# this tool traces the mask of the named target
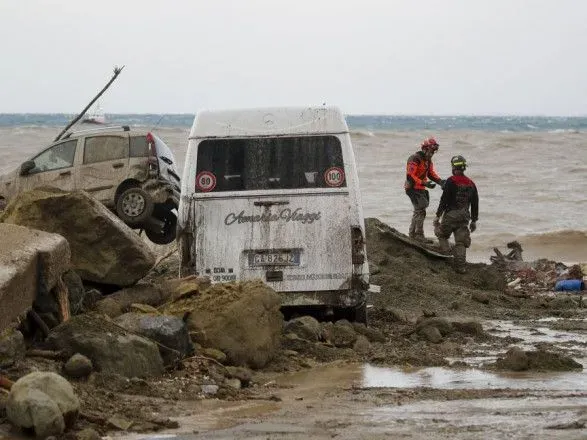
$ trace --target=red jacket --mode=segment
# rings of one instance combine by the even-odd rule
[[[408,158],[406,172],[406,176],[405,189],[425,190],[427,188],[423,185],[429,179],[440,184],[441,178],[435,171],[432,161],[425,158],[425,154],[423,152],[419,151]]]

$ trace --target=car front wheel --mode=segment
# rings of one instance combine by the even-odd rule
[[[125,190],[119,197],[117,201],[116,208],[117,215],[126,223],[131,226],[137,226],[142,224],[153,214],[154,204],[149,194],[141,188],[137,187],[132,187]]]

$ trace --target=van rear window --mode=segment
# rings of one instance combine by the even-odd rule
[[[197,171],[195,186],[195,192],[285,189],[345,187],[346,183],[341,144],[336,136],[304,136],[302,137],[279,137],[232,139],[210,139],[202,141],[198,146]]]

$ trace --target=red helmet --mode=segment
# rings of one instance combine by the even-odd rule
[[[434,151],[438,151],[439,145],[435,139],[436,138],[431,137],[429,138],[424,140],[421,145],[422,150],[426,150],[430,149]]]

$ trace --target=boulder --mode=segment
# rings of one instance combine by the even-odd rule
[[[341,348],[347,348],[352,347],[357,339],[357,334],[353,328],[348,322],[343,321],[339,321],[334,324],[329,323],[323,324],[323,331],[326,338],[329,341],[336,347]]]
[[[454,330],[451,323],[447,319],[439,317],[435,317],[433,318],[429,318],[421,320],[416,326],[416,331],[419,332],[423,329],[427,327],[436,327],[439,331],[442,336],[446,336],[453,332]]]
[[[85,281],[122,286],[132,285],[145,276],[155,263],[155,256],[146,243],[131,229],[102,204],[85,192],[81,191],[67,192],[52,187],[41,187],[21,194],[8,206],[0,218],[1,221],[59,234],[66,238],[71,250],[71,259],[73,268]]]
[[[165,365],[171,365],[175,364],[180,360],[190,355],[194,352],[194,346],[191,340],[186,323],[180,318],[173,316],[166,316],[162,315],[156,316],[137,313],[126,313],[116,318],[114,322],[124,328],[133,333],[139,334],[160,344],[159,349]]]
[[[539,371],[565,371],[582,370],[583,366],[570,357],[562,354],[542,350],[530,351],[525,351],[518,347],[513,347],[507,351],[504,357],[497,360],[495,364],[496,368],[505,370],[520,371],[530,370]]]
[[[418,333],[421,337],[430,342],[436,344],[441,342],[443,338],[441,332],[437,327],[433,326],[428,326],[419,328]]]
[[[79,411],[80,403],[74,392],[72,387],[67,380],[57,374],[50,372],[33,372],[17,380],[12,386],[6,406],[6,414],[11,423],[21,428],[34,430],[37,437],[44,438],[48,436],[61,434],[74,423]]]
[[[529,359],[525,351],[518,347],[513,347],[508,350],[503,358],[498,359],[496,366],[500,369],[515,371],[523,371],[529,369]]]
[[[295,334],[304,339],[311,341],[320,341],[322,334],[322,330],[319,322],[314,318],[310,316],[303,316],[291,320],[285,323],[284,332],[286,333],[290,332]]]
[[[96,370],[107,373],[116,373],[126,377],[141,377],[156,376],[162,374],[164,370],[163,363],[158,347],[155,343],[137,335],[129,333],[122,328],[98,315],[92,314],[84,314],[75,316],[54,328],[49,335],[46,342],[49,347],[56,350],[62,350],[70,356],[76,353],[82,354],[91,360]]]
[[[194,341],[205,347],[217,348],[226,354],[228,363],[238,366],[248,366],[254,368],[261,368],[274,357],[276,351],[279,347],[283,321],[283,317],[280,311],[280,297],[273,289],[258,280],[239,283],[227,283],[215,284],[205,291],[179,299],[161,308],[164,313],[183,316],[188,315],[188,325]]]
[[[365,355],[370,353],[371,351],[371,345],[368,339],[363,335],[359,334],[353,346],[353,350],[360,354]]]
[[[12,329],[8,329],[0,334],[0,368],[6,368],[12,366],[16,361],[24,358],[26,349],[23,335],[20,331]]]
[[[0,253],[0,331],[6,328],[20,316],[30,309],[40,290],[48,292],[54,288],[62,274],[70,268],[70,248],[66,240],[59,235],[31,229],[16,225],[0,223],[0,242],[2,246]]]
[[[376,328],[372,327],[368,327],[363,323],[354,322],[352,325],[355,331],[359,334],[364,336],[371,342],[386,342],[386,337],[382,332]]]
[[[91,360],[82,354],[77,353],[71,356],[64,366],[64,370],[67,375],[72,378],[81,378],[89,376],[93,369],[93,365]]]

